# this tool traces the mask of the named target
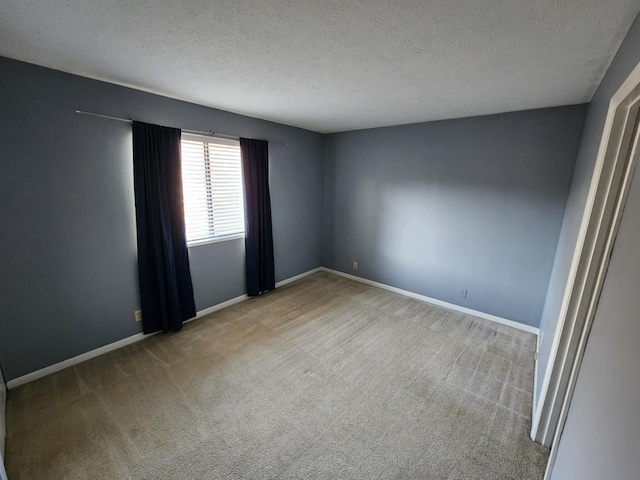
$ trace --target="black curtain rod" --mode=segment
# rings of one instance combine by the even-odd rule
[[[230,135],[216,133],[212,131],[201,131],[195,130],[181,129],[181,131],[190,134],[207,136],[223,138],[235,140],[239,140],[239,137]],[[76,109],[74,113],[80,114],[94,116],[111,120],[123,122],[131,124],[134,123],[132,119],[118,117],[95,113],[83,111]],[[284,145],[289,145],[286,143],[271,141],[269,142]]]

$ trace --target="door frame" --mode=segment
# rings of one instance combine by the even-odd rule
[[[532,424],[531,436],[536,442],[552,447],[545,479],[550,477],[558,445],[584,354],[586,343],[600,295],[636,162],[638,143],[638,121],[640,106],[640,62],[611,98],[582,219],[550,354]]]

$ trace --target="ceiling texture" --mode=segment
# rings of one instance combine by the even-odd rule
[[[639,0],[169,0],[0,0],[0,55],[154,93],[325,133],[589,102],[640,8]]]

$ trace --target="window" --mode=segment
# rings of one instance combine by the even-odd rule
[[[183,192],[187,241],[189,245],[240,237],[244,234],[244,206],[240,150],[239,141],[208,137],[203,137],[183,134],[181,143]]]

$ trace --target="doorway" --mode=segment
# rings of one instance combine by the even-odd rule
[[[557,328],[553,340],[549,364],[545,372],[541,392],[533,419],[531,437],[551,449],[549,468],[553,465],[558,443],[583,357],[586,343],[599,299],[635,166],[638,146],[638,113],[640,105],[640,63],[611,99],[609,108],[581,224],[580,231],[564,295]],[[551,468],[546,470],[549,477]]]

